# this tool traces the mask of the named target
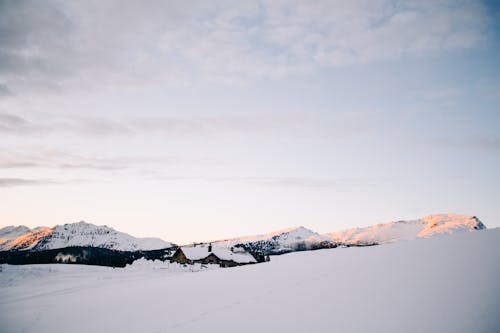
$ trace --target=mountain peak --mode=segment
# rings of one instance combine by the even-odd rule
[[[125,233],[119,232],[107,226],[99,226],[83,221],[73,223],[67,223],[63,225],[57,225],[53,227],[41,227],[31,230],[28,228],[23,230],[26,231],[19,235],[11,232],[8,236],[0,239],[0,250],[43,250],[77,246],[84,246],[104,248],[123,251],[150,250],[167,248],[172,246],[172,243],[166,242],[158,238],[137,238]]]
[[[448,213],[444,214],[435,214],[414,220],[403,220],[392,222],[379,224],[367,227],[342,230],[324,235],[332,240],[340,243],[349,244],[378,244],[394,242],[404,240],[410,240],[418,238],[424,238],[440,234],[449,234],[457,232],[470,231],[486,229],[486,226],[475,216],[462,215],[454,213]]]

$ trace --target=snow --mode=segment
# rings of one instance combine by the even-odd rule
[[[16,228],[22,228],[16,233],[8,231],[14,227],[7,227],[0,230],[0,242],[0,251],[10,250],[14,249],[19,250],[42,250],[55,249],[73,246],[91,246],[123,251],[152,250],[167,248],[172,246],[172,243],[166,242],[158,238],[137,238],[125,233],[119,232],[107,226],[97,226],[89,223],[83,222],[60,225],[51,228],[47,227],[41,227],[31,230],[27,227],[21,226]],[[23,230],[28,232],[22,234]],[[5,229],[5,236],[2,236]]]
[[[476,217],[456,214],[436,214],[415,220],[391,222],[384,224],[380,224],[364,228],[356,228],[339,231],[323,235],[335,242],[347,244],[366,244],[375,243],[380,244],[392,242],[411,240],[418,238],[424,238],[442,234],[448,234],[467,231],[481,230],[486,228]]]
[[[191,265],[186,265],[175,263],[171,263],[167,260],[168,261],[152,260],[147,260],[142,258],[135,261],[130,265],[128,265],[123,269],[129,271],[143,272],[150,270],[167,270],[162,273],[163,275],[166,271],[169,274],[175,273],[192,272],[199,272],[209,270],[220,269],[220,266],[217,264],[203,264],[195,263]]]
[[[8,227],[1,228],[0,231],[0,249],[1,249],[5,246],[7,246],[10,242],[16,238],[21,236],[31,231],[28,227],[24,226],[6,226]]]
[[[183,246],[181,248],[187,259],[192,260],[199,260],[207,257],[210,253],[207,247],[201,246]]]
[[[244,263],[254,263],[258,262],[256,260],[250,253],[246,252],[233,252],[225,248],[214,247],[212,252],[219,258],[223,260],[234,261],[234,262],[243,264]]]
[[[18,237],[32,230],[25,226],[6,226],[8,227],[1,228],[0,231],[0,239],[9,239]]]
[[[19,249],[26,250],[30,250],[37,246],[42,240],[49,237],[53,233],[53,229],[46,227],[40,227],[35,230],[32,230],[27,233],[20,236],[12,239],[2,247],[4,248],[0,249],[4,251],[7,250]],[[52,248],[57,248],[56,246]]]
[[[254,235],[248,236],[239,237],[231,239],[215,241],[219,246],[224,246],[229,247],[241,243],[247,243],[259,241],[265,241],[273,239],[279,239],[284,246],[307,240],[307,239],[320,237],[320,235],[313,231],[302,226],[298,227],[294,227],[280,230],[265,234]]]
[[[476,217],[456,214],[436,214],[419,219],[393,222],[366,227],[343,230],[325,234],[320,234],[304,227],[291,228],[260,235],[247,236],[213,242],[219,246],[230,247],[240,243],[254,249],[271,253],[280,253],[299,250],[329,247],[336,245],[367,245],[380,244],[431,237],[437,235],[459,232],[481,230],[487,228]]]
[[[466,232],[370,247],[352,247],[293,253],[280,256],[273,256],[270,262],[227,269],[220,268],[191,270],[189,266],[157,262],[140,261],[123,269],[114,269],[106,267],[54,264],[17,266],[3,265],[0,274],[0,332],[23,332],[220,332],[236,331],[241,332],[364,332],[470,332],[487,333],[500,332],[500,259],[500,228],[476,232]]]
[[[301,226],[258,235],[241,237],[211,242],[218,247],[230,248],[237,244],[249,244],[253,242],[265,242],[275,253],[293,251],[299,248],[311,248],[324,242],[339,243],[350,245],[369,244],[375,243],[379,244],[430,237],[435,235],[478,230],[487,228],[475,217],[456,214],[437,214],[414,220],[393,222],[366,227],[338,231],[323,235]],[[0,229],[0,251],[16,249],[21,250],[40,250],[62,248],[70,246],[92,246],[124,251],[151,250],[167,248],[173,245],[158,238],[137,238],[105,226],[98,226],[82,222],[51,227],[39,227],[32,230],[23,226],[11,226]]]
[[[241,249],[237,252],[234,252],[227,248],[223,247],[216,246],[212,246],[212,250],[208,251],[208,244],[200,244],[196,246],[185,246],[181,247],[182,250],[187,259],[195,261],[205,258],[212,253],[220,259],[229,261],[231,260],[237,263],[256,263],[256,259],[249,253]]]
[[[297,250],[299,248],[312,248],[316,245],[329,240],[329,238],[322,236],[315,232],[302,226],[293,228],[276,231],[271,233],[251,236],[247,236],[225,240],[212,242],[220,247],[232,247],[238,244],[242,244],[256,252],[262,252],[270,254],[283,253]]]

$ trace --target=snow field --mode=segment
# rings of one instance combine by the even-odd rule
[[[72,265],[4,266],[0,276],[0,332],[7,332],[293,332],[316,331],[335,332],[500,332],[500,228],[476,232],[448,235],[372,247],[334,249],[295,253],[272,257],[271,262],[228,269],[210,269],[195,271],[178,265],[166,269],[159,263],[140,263],[124,269]]]

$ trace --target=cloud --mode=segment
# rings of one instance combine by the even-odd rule
[[[95,117],[91,118],[78,117],[80,118],[68,119],[61,122],[56,122],[52,125],[55,130],[66,131],[72,133],[78,133],[87,136],[104,136],[118,134],[116,135],[125,134],[132,134],[134,130],[120,122],[104,118],[99,118]]]
[[[7,187],[22,186],[39,185],[56,184],[58,183],[51,180],[37,180],[33,179],[13,178],[0,178],[0,187]]]
[[[0,10],[0,84],[14,94],[39,89],[62,90],[82,86],[98,89],[106,85],[152,85],[176,83],[202,79],[229,82],[248,79],[278,77],[312,72],[321,68],[388,59],[419,56],[451,50],[472,48],[487,42],[493,19],[480,1],[387,1],[383,0],[331,1],[279,0],[260,3],[256,1],[219,1],[208,3],[201,1],[150,1],[146,3],[115,1],[99,2],[29,1],[2,1]]]
[[[24,135],[27,133],[37,133],[48,130],[46,127],[39,125],[33,123],[25,118],[15,115],[7,113],[0,113],[0,133],[5,133],[20,134]]]
[[[133,132],[132,129],[124,125],[120,122],[104,118],[90,117],[59,117],[55,120],[48,118],[43,121],[33,121],[27,118],[8,113],[0,112],[0,133],[24,136],[34,134],[38,135],[44,133],[58,132],[82,135],[88,137],[98,136],[98,137],[116,134],[129,134]]]
[[[475,151],[484,151],[491,152],[495,153],[500,152],[500,138],[473,137],[468,138],[454,139],[440,139],[433,142],[441,146],[446,148],[463,149],[467,149]]]
[[[463,91],[462,90],[458,88],[449,87],[447,88],[426,91],[422,93],[422,96],[424,100],[432,102],[439,101],[454,99],[463,95]]]
[[[477,139],[466,140],[468,141],[461,143],[464,145],[463,146],[474,149],[479,149],[496,152],[500,152],[500,139],[498,138],[495,139],[491,138],[475,138]]]
[[[0,1],[0,60],[0,78],[4,87],[12,91],[10,84],[14,82],[21,83],[28,78],[35,83],[39,81],[51,81],[62,78],[71,71],[71,64],[72,52],[69,40],[72,24],[69,17],[64,12],[64,8],[57,6],[55,2],[42,3],[37,1]]]
[[[155,132],[167,134],[199,135],[212,134],[218,134],[230,132],[259,132],[270,128],[278,119],[274,116],[269,115],[265,117],[241,116],[225,116],[201,118],[160,117],[154,118],[140,118],[131,120],[129,127],[136,133],[146,132],[148,133]],[[281,119],[283,122],[287,119]]]
[[[197,176],[169,176],[157,175],[153,177],[155,180],[166,181],[196,181],[222,183],[233,183],[250,184],[273,187],[282,188],[311,189],[311,190],[318,189],[341,189],[353,186],[361,186],[370,185],[370,182],[366,180],[346,179],[328,179],[320,178],[298,177],[283,177],[279,176],[259,177],[219,177]]]
[[[124,119],[119,121],[100,117],[60,117],[54,120],[48,119],[42,122],[35,122],[27,118],[7,113],[0,113],[0,131],[8,134],[25,136],[30,134],[53,133],[63,133],[73,135],[79,135],[89,138],[96,138],[101,139],[102,136],[119,135],[127,136],[146,133],[158,133],[170,135],[201,135],[234,132],[249,132],[262,131],[270,128],[277,124],[290,123],[290,117],[279,117],[275,115],[257,116],[222,116],[201,118],[163,117],[143,117]]]
[[[490,21],[484,8],[479,3],[467,1],[459,4],[452,1],[431,2],[409,1],[404,3],[381,1],[316,1],[273,1],[257,6],[228,6],[189,24],[165,32],[159,42],[160,49],[167,55],[182,59],[203,71],[216,75],[231,73],[243,76],[279,76],[310,71],[318,68],[425,54],[431,52],[474,47],[485,41],[484,33]]]
[[[64,180],[42,179],[16,178],[0,178],[0,186],[1,187],[30,186],[56,185],[61,185],[73,183],[79,183],[92,181],[88,179],[74,179]]]
[[[234,180],[249,183],[253,183],[261,185],[277,187],[298,188],[321,189],[325,189],[339,186],[340,182],[327,179],[301,178],[303,177],[241,177]]]
[[[160,165],[177,163],[183,160],[180,156],[118,156],[102,158],[102,157],[85,156],[58,150],[44,149],[32,148],[34,149],[24,149],[22,153],[6,149],[0,150],[0,169],[23,168],[40,168],[63,169],[82,169],[107,171],[131,169],[138,168],[147,165]]]
[[[13,94],[8,87],[4,84],[0,84],[0,98],[13,96]]]

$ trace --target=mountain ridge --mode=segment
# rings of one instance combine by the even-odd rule
[[[240,246],[250,251],[268,254],[279,254],[296,251],[332,248],[339,246],[368,246],[430,237],[442,234],[450,234],[458,232],[471,231],[486,229],[485,225],[475,216],[448,213],[430,215],[414,220],[404,220],[382,223],[366,227],[345,229],[329,233],[320,234],[302,226],[284,229],[266,234],[238,237],[230,239],[216,241],[212,242],[221,246]]]
[[[343,246],[362,246],[382,244],[401,241],[432,237],[436,235],[486,229],[485,225],[475,216],[448,213],[429,215],[419,219],[395,221],[373,225],[366,227],[346,229],[324,234],[320,234],[303,226],[287,228],[264,234],[237,237],[209,242],[216,246],[227,247],[241,246],[252,252],[268,254],[279,254],[296,251]],[[123,251],[155,250],[175,246],[175,244],[156,238],[137,238],[107,226],[98,226],[81,221],[52,227],[38,227],[31,229],[25,226],[8,226],[0,229],[0,251],[19,250],[37,251],[77,246],[88,246]]]
[[[82,221],[74,223],[69,223],[52,227],[38,227],[31,229],[25,226],[10,226],[0,229],[0,251],[19,250],[26,250],[37,251],[79,246],[87,246],[122,251],[156,250],[170,247],[174,244],[161,239],[149,237],[145,238],[137,238],[126,233],[120,232],[108,226],[99,226]],[[26,233],[19,235],[25,229]]]

